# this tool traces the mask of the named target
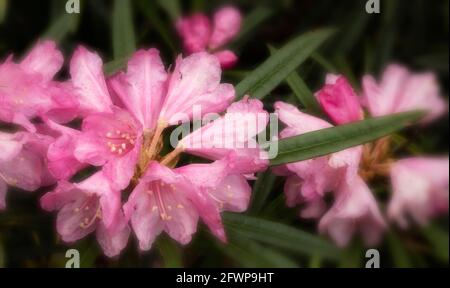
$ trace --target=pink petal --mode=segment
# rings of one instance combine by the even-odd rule
[[[428,223],[431,218],[448,213],[449,185],[449,161],[448,157],[438,158],[421,158],[409,158],[397,161],[393,166],[391,170],[391,177],[393,192],[388,208],[388,215],[390,219],[396,221],[401,227],[406,228],[408,225],[407,216],[412,216],[413,220],[418,223],[424,225]]]
[[[63,54],[57,49],[55,42],[51,41],[39,41],[21,62],[20,65],[25,71],[36,73],[42,76],[44,81],[50,81],[61,68],[64,62]]]
[[[237,55],[233,52],[229,50],[224,50],[214,53],[214,54],[219,60],[220,64],[222,69],[229,69],[235,66],[238,60],[238,59]]]
[[[128,153],[123,156],[124,157],[115,158],[108,162],[103,168],[105,174],[112,182],[113,187],[118,190],[125,189],[129,184],[135,172],[135,168],[140,154],[141,146],[138,142],[135,147]]]
[[[316,95],[322,107],[335,124],[344,124],[356,121],[362,120],[363,116],[362,111],[358,97],[353,90],[353,89],[344,76],[332,76],[328,75],[326,84]]]
[[[70,63],[70,73],[72,78],[73,86],[75,87],[82,111],[91,112],[110,112],[112,103],[108,91],[103,72],[103,63],[100,57],[95,53],[89,51],[83,46],[78,47],[73,56]]]
[[[97,228],[98,220],[98,212],[100,208],[99,199],[98,195],[87,193],[81,189],[70,183],[62,181],[55,190],[44,195],[41,199],[41,205],[44,210],[50,211],[59,210],[57,218],[57,230],[63,241],[68,242],[74,242],[86,236]]]
[[[163,166],[156,162],[151,162],[140,182],[132,193],[129,200],[124,207],[127,218],[131,217],[131,221],[133,228],[140,242],[140,249],[145,250],[150,248],[151,244],[157,235],[163,230],[167,232],[172,238],[182,244],[187,244],[191,239],[193,234],[196,230],[198,218],[198,212],[191,199],[198,197],[196,189],[192,185],[186,178]]]
[[[240,30],[242,20],[242,16],[239,10],[234,7],[228,6],[229,7],[224,7],[217,11],[214,16],[213,26],[213,30],[209,45],[210,49],[216,49],[226,44],[231,40],[236,37]]]
[[[130,196],[127,203],[124,206],[124,210],[127,217],[131,219],[131,223],[133,230],[139,241],[139,246],[140,250],[145,251],[150,250],[153,243],[156,238],[163,230],[163,223],[160,219],[158,211],[152,212],[153,208],[156,204],[153,197],[148,197],[146,185],[138,184]]]
[[[234,89],[231,85],[225,84],[220,84],[221,73],[220,64],[217,59],[212,55],[203,52],[194,54],[184,59],[178,58],[175,69],[171,76],[169,83],[168,92],[163,105],[159,116],[160,120],[171,125],[177,124],[179,120],[186,121],[185,117],[193,118],[193,107],[198,106],[201,110],[201,115],[214,112],[222,112],[229,104],[234,97]]]
[[[74,153],[76,141],[72,136],[68,135],[62,135],[53,143],[49,147],[47,156],[48,158],[48,167],[53,176],[59,179],[69,179],[79,171],[87,165],[81,163],[74,157]]]
[[[11,160],[19,154],[22,149],[23,145],[23,141],[20,140],[20,138],[19,134],[13,134],[0,132],[0,151],[3,151],[0,155],[0,161],[9,161]]]
[[[0,65],[0,114],[1,120],[21,125],[30,131],[34,132],[35,130],[29,120],[46,112],[52,108],[53,104],[45,85],[42,80],[42,77],[38,74],[29,73],[24,70],[18,65],[9,61]]]
[[[234,152],[236,157],[236,161],[243,159],[254,161],[252,164],[260,163],[262,168],[267,164],[261,156],[259,147],[253,139],[256,135],[260,133],[266,128],[268,121],[268,113],[263,109],[263,105],[261,101],[252,99],[244,99],[234,103],[227,109],[227,113],[222,117],[196,130],[181,140],[180,145],[184,148],[186,152],[215,160],[223,158],[230,154],[230,152]]]
[[[0,172],[1,178],[11,186],[15,186],[24,190],[29,191],[34,191],[38,189],[41,185],[42,165],[41,158],[37,155],[31,152],[32,151],[22,150],[15,158],[9,161],[0,161]]]
[[[448,103],[442,98],[436,76],[432,73],[413,73],[403,66],[392,64],[387,67],[383,73],[381,82],[377,84],[375,79],[371,76],[365,76],[363,79],[363,90],[366,104],[373,116],[382,116],[390,114],[414,110],[424,110],[428,112],[428,116],[424,118],[422,122],[428,122],[442,115],[448,108]]]
[[[290,104],[279,101],[274,104],[275,110],[280,120],[290,128],[296,131],[296,135],[300,135],[309,132],[326,128],[332,127],[331,124],[321,119],[307,114],[300,111],[294,106]]]
[[[115,89],[117,94],[128,109],[141,123],[147,130],[153,130],[155,127],[163,99],[166,92],[166,82],[168,77],[161,59],[159,55],[159,51],[155,49],[141,50],[135,53],[128,63],[128,70],[126,75],[122,78],[122,82],[118,79],[112,81],[111,85]]]
[[[83,132],[78,138],[76,148],[74,153],[77,160],[83,163],[87,163],[98,166],[104,165],[108,160],[122,157],[126,155],[135,148],[137,142],[141,135],[142,129],[138,123],[125,111],[115,108],[113,113],[102,113],[92,114],[84,119],[82,128]]]
[[[188,54],[199,52],[205,50],[208,44],[210,38],[211,32],[211,25],[209,19],[205,15],[201,14],[194,14],[194,15],[187,17],[180,18],[176,23],[176,28],[178,33],[182,39],[184,48]]]
[[[366,184],[361,178],[357,178],[350,186],[345,182],[339,187],[333,207],[324,215],[319,224],[319,230],[323,233],[327,232],[339,246],[344,246],[348,245],[354,232],[361,231],[365,242],[368,246],[376,245],[381,239],[382,234],[386,227],[385,223],[377,206],[376,201]]]
[[[249,205],[251,194],[251,188],[247,181],[246,177],[239,175],[235,174],[227,176],[215,189],[213,189],[210,193],[213,197],[218,203],[221,210],[227,211],[238,212],[242,212],[246,211]]]
[[[130,228],[123,218],[120,223],[120,227],[115,231],[111,231],[103,225],[99,225],[97,229],[97,239],[102,249],[106,256],[110,257],[114,257],[119,255],[120,253],[127,245],[130,232]]]

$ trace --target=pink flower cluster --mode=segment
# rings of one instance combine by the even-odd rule
[[[215,13],[213,26],[204,15],[197,15],[181,19],[177,24],[189,56],[177,58],[172,69],[166,69],[157,49],[139,50],[132,55],[125,70],[108,77],[104,75],[102,58],[81,46],[76,49],[69,63],[70,78],[64,81],[55,81],[55,76],[64,64],[64,58],[52,41],[39,42],[19,63],[8,57],[0,66],[0,122],[9,124],[15,132],[0,132],[0,209],[6,209],[6,194],[9,186],[32,192],[44,186],[53,188],[41,198],[42,209],[57,212],[56,228],[63,241],[72,243],[94,232],[105,254],[112,257],[118,255],[127,245],[131,232],[136,236],[141,250],[149,250],[158,235],[163,231],[182,244],[190,243],[200,217],[218,239],[227,241],[221,218],[221,211],[244,212],[248,207],[251,190],[248,181],[255,179],[254,174],[269,167],[265,152],[254,141],[254,137],[263,132],[270,118],[261,101],[247,98],[233,104],[235,93],[233,85],[221,83],[222,68],[231,66],[237,59],[231,51],[217,51],[238,33],[241,17],[234,8],[226,7]],[[390,137],[375,142],[309,160],[274,167],[274,172],[287,177],[285,191],[287,206],[302,205],[300,217],[319,219],[319,230],[330,235],[340,247],[347,245],[356,231],[360,232],[368,245],[376,245],[388,226],[369,185],[375,176],[390,176],[393,193],[387,208],[387,218],[406,228],[411,218],[420,224],[426,224],[431,218],[448,212],[449,180],[449,157],[422,157],[393,160],[390,151]],[[364,76],[362,83],[362,95],[359,97],[343,75],[328,75],[324,87],[315,95],[331,122],[307,114],[284,102],[275,102],[275,112],[286,127],[280,132],[280,139],[365,119],[365,110],[374,117],[410,110],[426,110],[428,114],[423,123],[428,123],[445,112],[448,106],[440,96],[439,87],[433,73],[415,74],[398,65],[390,65],[379,83],[371,76]],[[221,117],[182,138],[172,151],[167,152],[164,146],[165,133],[173,126],[194,120],[193,106],[201,107],[202,116],[211,113],[221,113]],[[244,120],[251,116],[264,121],[255,129],[250,129],[245,121],[230,131],[223,130],[228,115],[239,114]],[[179,165],[183,153],[206,159],[205,163]],[[234,141],[232,146],[216,147],[212,140],[222,142]],[[86,167],[97,167],[95,173],[86,177]],[[75,119],[82,120],[79,130],[71,122]],[[334,201],[331,205],[324,199],[332,193]],[[233,137],[233,132],[246,137]],[[85,179],[77,182],[81,174]]]
[[[162,155],[164,130],[169,127],[192,119],[192,105],[201,106],[203,113],[239,113],[245,115],[267,114],[265,124],[246,138],[233,138],[245,144],[264,129],[269,117],[260,101],[246,99],[233,103],[235,92],[233,85],[221,83],[221,67],[217,58],[205,52],[195,53],[185,58],[177,57],[173,72],[166,69],[156,49],[139,50],[129,60],[127,69],[111,77],[104,77],[101,57],[81,46],[76,50],[70,62],[70,79],[65,82],[51,80],[63,65],[63,57],[52,42],[40,42],[18,65],[9,58],[0,67],[0,119],[4,122],[16,124],[26,130],[0,134],[0,208],[5,209],[5,197],[8,185],[30,191],[57,183],[56,188],[42,197],[40,206],[47,211],[57,211],[57,231],[65,242],[74,242],[94,232],[106,256],[116,256],[126,246],[131,229],[137,237],[140,249],[148,250],[157,236],[163,231],[182,244],[189,243],[200,217],[219,239],[227,241],[220,215],[222,211],[245,212],[249,202],[251,190],[247,180],[254,179],[254,173],[266,169],[268,162],[260,159],[261,148],[200,148],[212,146],[202,145],[191,147],[197,132],[211,133],[221,128],[224,116],[185,137],[172,152]],[[190,153],[210,160],[209,164],[192,164],[176,167],[182,152]],[[97,172],[77,184],[72,181],[73,176],[88,166],[98,167]],[[64,124],[75,118],[82,119],[81,129],[76,129]]]
[[[340,247],[347,245],[355,232],[359,231],[368,246],[378,243],[387,225],[367,182],[376,174],[384,176],[390,175],[393,192],[387,211],[388,218],[403,227],[407,227],[409,217],[421,224],[426,224],[431,217],[448,213],[449,181],[449,157],[421,157],[404,159],[396,161],[387,157],[389,152],[389,138],[383,138],[376,143],[352,148],[315,159],[282,165],[273,169],[276,174],[287,176],[285,191],[287,205],[291,207],[302,205],[300,217],[320,219],[319,230],[323,233],[328,233]],[[344,76],[327,74],[325,86],[315,94],[323,109],[335,125],[340,125],[364,119],[363,106],[367,107],[372,116],[382,116],[394,113],[415,110],[424,110],[428,112],[425,122],[435,119],[447,110],[447,105],[439,94],[439,87],[433,73],[413,74],[403,67],[396,65],[391,65],[385,70],[381,83],[377,84],[372,76],[365,76],[363,80],[363,97],[358,97]],[[290,104],[278,102],[274,105],[280,119],[287,127],[280,134],[282,139],[333,126],[330,123],[302,112]],[[329,210],[324,195],[331,191],[335,199],[333,204]]]
[[[223,49],[223,47],[236,37],[240,30],[242,17],[238,9],[231,6],[226,6],[215,12],[212,21],[205,15],[201,13],[197,13],[192,15],[180,18],[176,23],[176,28],[182,40],[185,51],[189,54],[204,51],[208,51],[214,54],[220,61],[222,68],[226,69],[234,66],[239,58],[230,50]]]

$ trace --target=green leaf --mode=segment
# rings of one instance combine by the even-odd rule
[[[340,256],[340,250],[329,242],[320,237],[292,227],[287,225],[240,214],[224,213],[223,217],[226,227],[231,231],[240,233],[253,240],[269,245],[287,250],[293,253],[310,256],[312,255],[322,257],[329,260],[337,260]]]
[[[167,268],[183,268],[182,259],[181,249],[170,239],[166,237],[162,238],[159,242],[158,240],[157,246],[159,251],[160,252],[164,262],[164,267]]]
[[[128,59],[128,57],[123,57],[118,59],[105,63],[103,69],[105,74],[107,75],[111,75],[115,73],[125,67],[127,63]]]
[[[309,57],[313,51],[314,51],[333,34],[334,29],[321,29],[306,33],[296,38],[277,51],[277,52],[258,67],[248,76],[236,86],[236,90],[237,98],[241,98],[247,94],[258,99],[262,99],[281,83],[284,79]]]
[[[253,188],[251,206],[250,210],[252,214],[256,214],[263,208],[274,185],[276,179],[276,175],[275,175],[269,171],[259,173],[256,181]]]
[[[173,23],[178,19],[181,14],[181,10],[179,1],[177,0],[157,0],[157,2],[162,9],[165,10],[171,19]]]
[[[114,2],[112,26],[112,33],[113,49],[114,59],[116,59],[131,55],[136,49],[136,41],[132,17],[131,1],[125,0],[115,0]]]
[[[284,139],[278,141],[278,154],[275,158],[271,160],[271,165],[277,165],[305,160],[325,155],[343,150],[369,142],[390,134],[401,129],[419,119],[424,115],[422,112],[415,111],[411,112],[400,113],[387,116],[368,119],[344,125],[324,129],[306,133],[301,135]]]
[[[448,264],[449,258],[449,232],[444,230],[438,226],[432,225],[428,225],[427,227],[423,228],[422,232],[423,236],[427,239],[433,249],[433,255],[438,259]]]
[[[307,111],[313,114],[319,115],[321,113],[321,109],[319,104],[313,94],[304,81],[296,71],[293,71],[286,79],[286,81],[289,86],[294,93],[294,94],[306,110]],[[272,55],[277,51],[275,47],[269,46],[269,49]]]
[[[162,39],[166,44],[172,51],[173,53],[177,52],[172,40],[172,34],[167,24],[162,21],[159,16],[156,12],[155,6],[153,1],[143,0],[136,2],[139,6],[140,11],[142,11],[154,29],[158,32]]]
[[[240,30],[239,34],[230,45],[231,49],[235,50],[243,46],[255,34],[255,30],[265,21],[269,19],[272,16],[273,12],[270,8],[263,6],[259,6],[253,10],[244,18],[241,30]]]
[[[294,94],[302,104],[307,112],[312,113],[310,114],[320,115],[322,111],[320,106],[314,95],[305,82],[299,75],[296,71],[292,72],[286,79],[289,86],[294,93]]]
[[[219,248],[227,255],[245,268],[295,268],[299,266],[288,257],[278,251],[266,246],[261,245],[238,232],[228,233],[228,243],[225,245],[220,245]]]
[[[405,249],[404,245],[398,237],[398,236],[392,232],[388,234],[387,239],[390,251],[392,256],[393,262],[396,268],[409,268],[413,267],[412,261],[409,255],[407,250]]]
[[[8,0],[0,0],[0,24],[4,21],[6,14],[8,6]]]
[[[49,27],[43,35],[43,38],[47,39],[51,39],[59,43],[60,43],[69,35],[73,33],[77,30],[80,17],[78,13],[69,14],[64,11]]]

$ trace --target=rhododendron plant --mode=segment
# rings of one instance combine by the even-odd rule
[[[361,267],[448,266],[449,159],[448,154],[448,72],[446,51],[448,31],[436,24],[446,22],[442,8],[434,3],[419,16],[409,7],[381,6],[381,15],[367,11],[368,6],[330,1],[325,5],[310,1],[263,1],[145,1],[43,1],[38,5],[0,0],[0,267],[95,267]],[[422,20],[405,26],[405,18]]]

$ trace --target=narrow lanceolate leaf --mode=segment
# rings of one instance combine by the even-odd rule
[[[269,171],[259,173],[253,189],[252,196],[253,198],[251,202],[250,212],[255,215],[260,212],[266,203],[270,193],[274,185],[276,179],[276,175],[275,175]]]
[[[170,28],[171,26],[163,22],[159,15],[158,15],[155,3],[153,1],[141,0],[136,3],[143,14],[144,14],[151,25],[159,34],[161,38],[172,51],[173,53],[177,53],[174,43],[171,30]]]
[[[307,112],[317,115],[321,114],[321,110],[320,106],[313,93],[306,84],[304,80],[300,76],[297,72],[293,71],[286,79],[289,86],[294,93],[297,98],[302,104]]]
[[[332,29],[322,29],[306,33],[296,38],[288,43],[258,67],[248,76],[236,86],[236,93],[238,98],[242,98],[244,95],[248,94],[253,97],[260,99],[264,98],[268,94],[282,82],[292,72],[302,63],[323,43],[333,34],[334,30]]]
[[[238,214],[224,213],[224,221],[227,229],[241,234],[255,241],[268,245],[290,251],[290,252],[308,256],[315,255],[330,260],[335,260],[339,259],[340,255],[339,249],[324,239],[320,237],[298,229],[291,227],[287,225],[257,218]]]
[[[313,93],[306,84],[299,74],[294,70],[286,79],[286,81],[289,86],[294,93],[294,94],[303,106],[307,112],[317,115],[321,114],[321,108]],[[269,45],[269,49],[272,55],[276,53],[277,49]]]
[[[4,20],[6,15],[8,4],[8,0],[0,0],[0,25]]]
[[[410,112],[400,113],[382,117],[373,118],[345,125],[319,130],[288,138],[278,141],[278,154],[275,158],[271,160],[271,165],[277,165],[305,160],[325,155],[370,142],[399,130],[423,117],[423,112]]]
[[[173,22],[174,22],[179,18],[181,14],[181,10],[179,0],[157,0],[157,2],[163,10],[165,10],[167,14],[168,14],[172,21]]]
[[[135,34],[133,25],[132,16],[131,5],[132,1],[124,0],[115,0],[114,3],[112,29],[113,50],[115,59],[127,56],[134,52],[136,49],[136,45]]]
[[[47,39],[51,39],[59,43],[60,43],[69,35],[73,33],[77,30],[80,16],[76,13],[70,14],[64,11],[55,21],[51,23],[49,27],[44,34],[42,38]]]
[[[114,74],[115,73],[125,67],[127,63],[128,59],[128,57],[122,57],[104,64],[104,65],[103,69],[105,74],[110,75]]]

